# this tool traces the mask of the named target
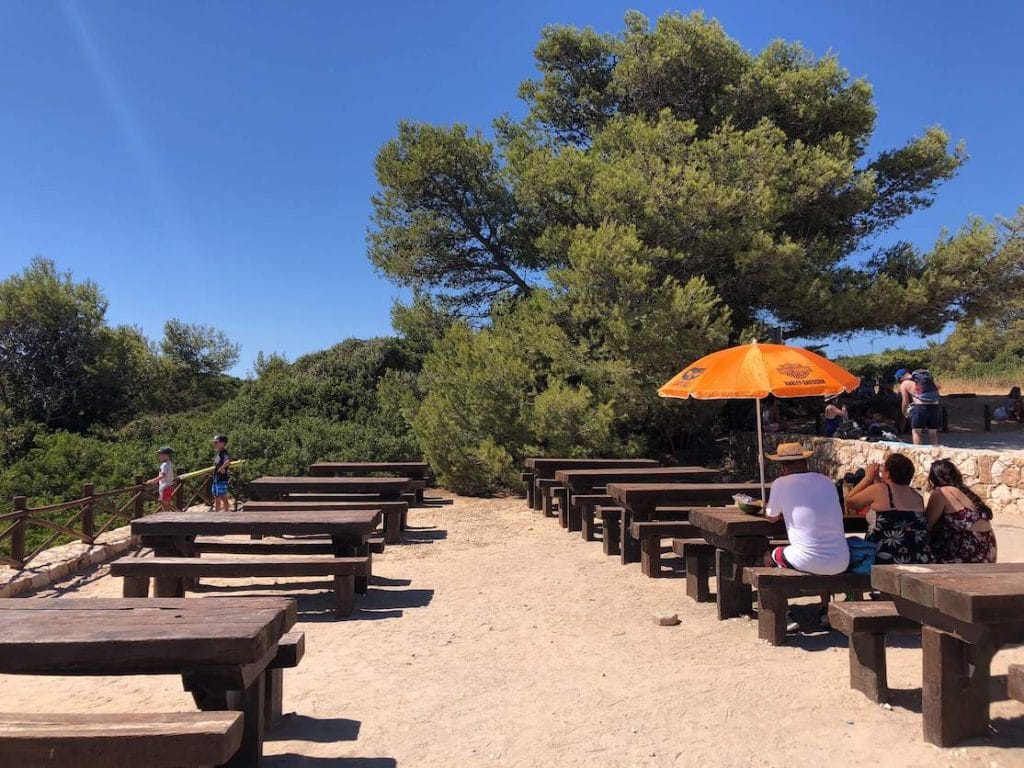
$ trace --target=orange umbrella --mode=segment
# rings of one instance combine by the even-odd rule
[[[756,343],[716,351],[691,364],[658,390],[659,396],[675,398],[716,399],[749,398],[757,400],[757,427],[760,476],[764,501],[764,459],[760,401],[769,394],[785,398],[834,395],[855,390],[859,385],[859,379],[831,361],[804,348],[774,344],[760,344]]]

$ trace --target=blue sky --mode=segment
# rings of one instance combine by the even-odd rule
[[[831,48],[854,76],[865,76],[873,83],[880,114],[873,150],[899,145],[931,124],[940,124],[966,143],[971,159],[959,177],[944,187],[935,206],[908,219],[897,235],[927,248],[942,227],[958,228],[969,215],[1010,215],[1024,200],[1024,105],[1020,98],[1019,40],[1024,39],[1024,3],[784,1],[754,0],[669,6],[662,2],[412,2],[355,3],[324,0],[177,0],[170,2],[8,0],[0,5],[0,153],[0,276],[21,270],[36,253],[100,284],[110,300],[109,321],[138,325],[156,339],[168,317],[217,325],[244,346],[237,372],[246,372],[258,350],[283,352],[291,359],[348,337],[387,334],[391,302],[402,293],[374,273],[365,256],[375,153],[403,118],[486,128],[500,112],[522,113],[515,87],[533,74],[532,50],[544,25],[561,22],[618,32],[628,7],[655,17],[664,11],[703,8],[747,48],[757,50],[776,37],[800,41],[820,55]],[[880,349],[888,340],[864,337],[831,345],[833,354]]]

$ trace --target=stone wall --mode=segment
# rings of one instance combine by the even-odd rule
[[[927,492],[927,473],[932,462],[941,458],[952,460],[964,475],[965,482],[989,503],[996,514],[1010,513],[1024,516],[1024,451],[997,451],[944,446],[937,447],[816,437],[806,435],[766,434],[764,440],[766,450],[771,451],[779,442],[797,442],[816,451],[811,463],[813,469],[835,478],[871,463],[882,463],[893,452],[902,453],[913,461],[917,470],[913,485],[922,492]],[[740,472],[753,476],[757,474],[756,451],[756,434],[742,433],[733,436],[731,448],[732,459]],[[774,474],[773,462],[766,462],[766,476],[771,480]]]

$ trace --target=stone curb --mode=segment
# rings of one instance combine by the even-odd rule
[[[41,553],[23,570],[6,567],[0,569],[0,598],[20,597],[50,586],[64,579],[81,574],[92,567],[116,558],[126,553],[133,546],[129,527],[125,526],[105,533],[93,545],[77,542],[51,548]]]

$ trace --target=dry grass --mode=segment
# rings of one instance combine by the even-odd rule
[[[971,393],[982,395],[1006,395],[1012,386],[1024,386],[1024,370],[1015,376],[1006,374],[978,377],[951,377],[947,376],[937,377],[944,394]]]

